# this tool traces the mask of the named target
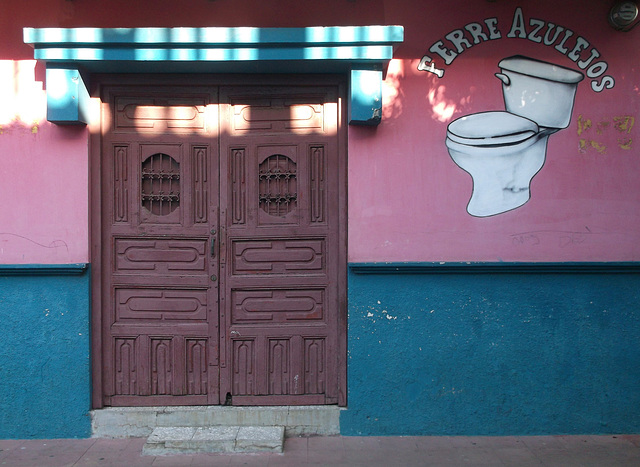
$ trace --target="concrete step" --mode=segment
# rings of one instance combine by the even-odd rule
[[[208,452],[282,452],[283,448],[285,431],[283,426],[219,426],[215,427],[159,427],[154,429],[143,448],[143,455],[150,455],[157,456],[179,454],[190,454]]]
[[[327,436],[340,434],[339,420],[342,409],[336,406],[263,406],[245,407],[223,406],[166,406],[162,407],[116,407],[92,410],[92,437],[104,438],[148,437],[156,427],[188,427],[283,426],[287,437],[320,435]]]

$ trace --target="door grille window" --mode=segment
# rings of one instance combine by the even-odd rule
[[[148,157],[142,164],[142,185],[141,198],[142,206],[153,214],[160,216],[168,215],[180,206],[180,167],[178,162],[169,155],[161,153],[157,153]]]
[[[259,167],[259,204],[261,209],[268,214],[272,216],[283,216],[291,212],[297,206],[297,192],[296,163],[286,156],[277,154],[269,157],[262,162]]]

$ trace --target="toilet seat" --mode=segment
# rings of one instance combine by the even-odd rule
[[[447,130],[447,138],[452,141],[461,144],[472,146],[500,146],[518,144],[537,134],[539,130],[538,125],[531,120],[505,111],[488,111],[474,114],[458,118],[449,124]]]

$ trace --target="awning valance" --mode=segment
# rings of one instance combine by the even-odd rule
[[[82,107],[87,91],[83,84],[83,73],[125,73],[323,73],[350,72],[350,123],[377,124],[381,117],[381,83],[383,72],[393,56],[394,46],[403,41],[403,26],[341,26],[336,27],[280,28],[222,27],[200,28],[62,28],[24,29],[24,42],[34,47],[34,58],[47,62],[47,88],[67,91],[48,94],[48,120],[60,123],[87,123]]]

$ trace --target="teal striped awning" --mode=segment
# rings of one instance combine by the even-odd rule
[[[394,47],[403,41],[404,31],[402,26],[335,26],[331,27],[286,28],[219,27],[199,28],[24,28],[24,42],[34,47],[34,58],[47,63],[47,81],[52,83],[51,89],[65,90],[48,97],[48,120],[58,123],[87,123],[85,107],[88,96],[83,76],[92,73],[281,73],[350,73],[350,124],[379,124],[381,116],[381,82],[384,70],[393,56]]]

